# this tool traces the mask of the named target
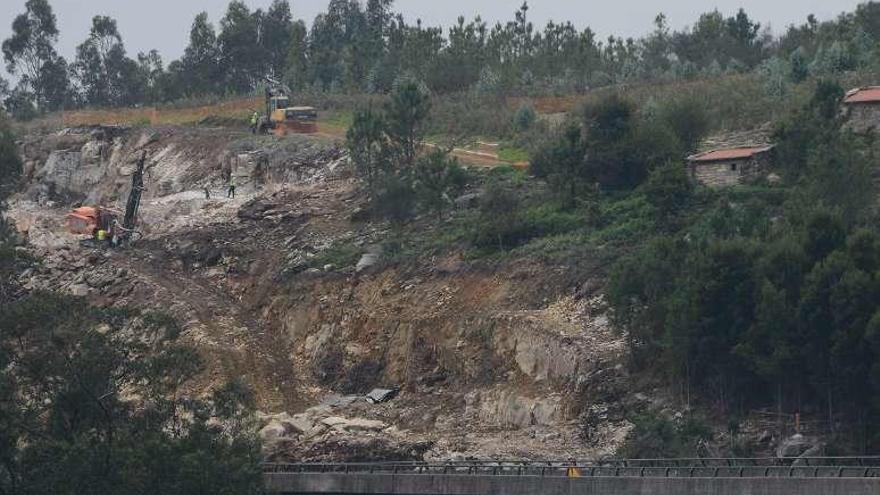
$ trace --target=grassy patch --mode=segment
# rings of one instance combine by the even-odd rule
[[[262,97],[245,97],[213,102],[205,101],[195,101],[152,107],[106,109],[86,109],[62,112],[61,117],[63,124],[68,126],[79,125],[114,124],[129,125],[189,125],[212,120],[241,123],[244,127],[252,111],[263,109]]]
[[[529,178],[525,170],[509,165],[499,165],[488,170],[488,177],[496,179],[502,179],[508,181],[515,187],[521,188],[526,186]]]
[[[639,194],[632,194],[619,198],[610,198],[601,202],[601,226],[589,235],[589,241],[597,245],[603,245],[608,243],[617,244],[638,243],[655,230],[654,210],[644,197]]]
[[[345,268],[355,265],[359,260],[363,252],[362,249],[352,244],[344,243],[336,243],[316,256],[310,263],[312,267],[318,268],[322,268],[330,264],[337,269]]]
[[[351,111],[333,110],[321,114],[319,117],[319,123],[341,128],[344,129],[348,129],[351,125],[353,121],[353,114]]]
[[[517,162],[527,162],[531,159],[529,153],[525,149],[514,147],[507,147],[501,146],[498,151],[498,158],[503,161],[516,163]]]

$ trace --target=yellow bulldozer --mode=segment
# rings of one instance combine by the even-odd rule
[[[266,114],[259,119],[257,130],[262,133],[272,132],[277,135],[283,135],[289,132],[298,133],[313,133],[317,131],[317,112],[315,108],[308,106],[290,106],[290,100],[288,95],[292,93],[288,87],[272,77],[265,77],[267,83],[265,95]]]

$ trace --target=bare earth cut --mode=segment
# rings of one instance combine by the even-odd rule
[[[207,370],[190,393],[201,395],[229,378],[242,377],[256,390],[263,423],[262,435],[269,460],[310,460],[580,458],[614,454],[631,427],[621,411],[646,398],[630,390],[624,339],[609,328],[601,286],[588,266],[576,270],[529,259],[489,262],[469,261],[453,250],[442,256],[391,263],[381,247],[394,233],[388,224],[361,219],[366,200],[340,145],[325,136],[255,137],[231,130],[190,127],[139,128],[88,126],[30,135],[19,144],[26,163],[27,188],[12,201],[9,215],[43,264],[21,275],[28,288],[62,290],[103,305],[130,305],[168,312],[179,320],[208,363]],[[143,236],[128,248],[113,250],[65,232],[63,217],[75,203],[119,208],[124,203],[135,159],[146,151],[145,193],[137,225]],[[387,401],[365,400],[374,387],[395,391]],[[337,246],[346,246],[346,255],[321,264]],[[234,199],[227,189],[231,181],[236,184]]]

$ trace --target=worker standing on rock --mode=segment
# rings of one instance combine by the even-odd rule
[[[235,190],[236,186],[235,183],[234,176],[230,175],[230,179],[228,188],[227,197],[228,198],[235,198]]]
[[[252,114],[250,122],[252,134],[256,134],[259,117],[258,113],[256,111]]]
[[[207,185],[203,187],[203,189],[205,196],[205,200],[210,199],[210,190],[208,186]]]

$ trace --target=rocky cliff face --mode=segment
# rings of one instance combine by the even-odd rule
[[[68,130],[24,139],[21,146],[27,165],[27,185],[13,203],[10,215],[29,241],[27,249],[44,259],[41,266],[22,275],[27,288],[59,290],[90,298],[95,304],[143,306],[169,312],[183,322],[187,337],[201,349],[209,368],[192,393],[201,393],[228,378],[243,377],[255,388],[260,405],[268,454],[277,459],[494,458],[585,457],[613,453],[629,429],[618,405],[628,396],[624,341],[609,328],[600,283],[589,269],[547,265],[535,260],[511,260],[499,263],[469,262],[452,251],[444,257],[388,264],[379,247],[389,236],[387,225],[357,220],[365,199],[338,145],[311,137],[257,138],[225,130],[187,128],[133,129],[101,127]],[[126,251],[109,251],[64,233],[62,218],[70,206],[80,203],[122,207],[135,162],[143,153],[147,159],[146,192],[139,221],[145,237]],[[361,261],[350,266],[317,266],[316,260],[333,245],[352,246]],[[363,396],[376,386],[400,390],[389,402],[369,403]],[[239,186],[235,199],[226,199],[224,187],[232,176]]]

